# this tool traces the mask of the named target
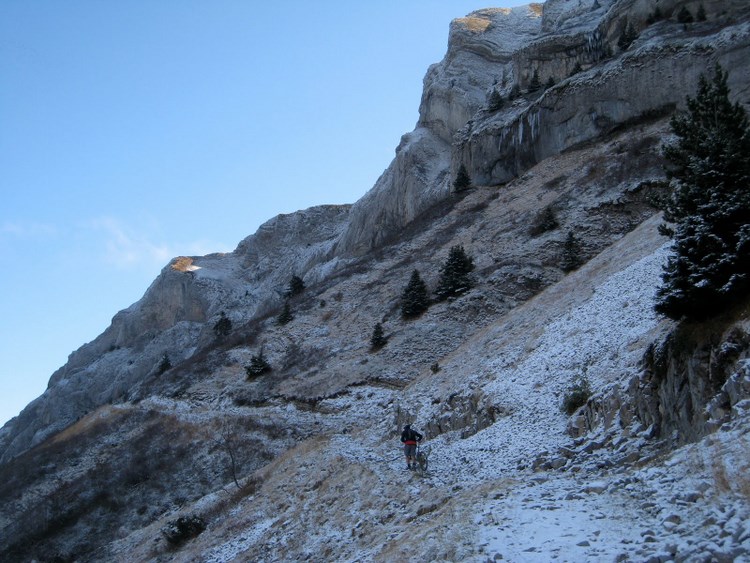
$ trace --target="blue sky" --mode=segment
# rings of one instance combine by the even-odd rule
[[[0,4],[0,315],[0,425],[45,390],[50,375],[67,361],[68,354],[100,334],[118,311],[138,300],[171,257],[231,250],[272,216],[320,204],[354,202],[370,188],[391,160],[401,135],[413,129],[417,119],[423,77],[429,65],[440,60],[446,51],[449,20],[493,4],[481,1],[445,0],[401,0],[369,2],[135,0],[131,2],[3,0]],[[516,6],[527,2],[508,0],[494,6]]]

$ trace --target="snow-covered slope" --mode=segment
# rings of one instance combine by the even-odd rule
[[[750,505],[747,492],[749,418],[738,417],[705,439],[670,452],[634,419],[620,415],[581,439],[570,436],[560,400],[577,376],[585,373],[600,398],[625,394],[631,379],[637,379],[644,346],[656,337],[666,324],[654,316],[651,303],[666,254],[664,240],[655,233],[658,217],[648,221],[578,271],[478,333],[445,359],[441,372],[425,374],[402,390],[365,385],[317,404],[317,414],[284,405],[267,408],[263,415],[294,427],[310,426],[315,418],[325,418],[332,429],[297,446],[252,477],[253,489],[235,493],[236,503],[216,494],[182,509],[182,513],[212,514],[209,529],[169,558],[176,561],[288,560],[393,561],[552,561],[741,560],[750,555]],[[437,432],[447,416],[453,416],[462,395],[473,395],[481,410],[493,409],[494,422],[481,429],[464,427],[426,436],[431,449],[429,471],[425,476],[405,471],[398,441],[398,422],[406,420]],[[165,552],[145,540],[155,535],[162,520],[123,539],[113,547],[112,557],[152,559]]]

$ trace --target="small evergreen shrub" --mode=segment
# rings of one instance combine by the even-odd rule
[[[493,88],[488,100],[488,111],[493,112],[499,111],[504,106],[504,100],[502,96],[496,88]]]
[[[294,318],[289,302],[290,301],[285,301],[284,306],[277,318],[277,323],[282,326],[287,324],[293,320]]]
[[[267,361],[264,356],[262,347],[258,354],[251,357],[251,360],[249,365],[245,367],[248,379],[251,379],[272,371],[270,364]]]
[[[440,370],[441,372],[441,368],[438,362],[434,362],[430,367],[430,369],[433,374],[437,374]]]
[[[707,20],[707,17],[705,9],[703,5],[704,4],[700,4],[698,8],[698,10],[696,14],[696,20],[699,22],[703,22]]]
[[[459,192],[469,189],[472,185],[470,177],[464,164],[461,164],[459,168],[455,179],[453,183],[454,191]]]
[[[572,231],[569,231],[564,244],[563,247],[560,266],[563,271],[567,273],[575,270],[583,264],[582,249],[582,244]]]
[[[647,19],[647,23],[652,24],[663,19],[663,15],[659,7],[656,7],[654,11],[650,13]]]
[[[559,223],[551,206],[547,206],[538,213],[531,226],[529,229],[529,233],[533,238],[547,232],[552,231],[558,227]]]
[[[381,323],[376,323],[370,340],[371,348],[374,351],[378,350],[384,346],[388,342],[384,334],[383,328]]]
[[[284,294],[288,297],[293,297],[302,293],[305,289],[305,285],[301,277],[293,275],[289,282],[288,286]]]
[[[628,49],[634,41],[638,38],[638,34],[632,24],[633,23],[628,22],[621,34],[618,40],[618,46],[622,52]]]
[[[215,324],[213,328],[215,333],[218,338],[222,338],[226,336],[231,332],[232,328],[232,324],[230,319],[226,315],[224,311],[221,311],[219,320]]]
[[[542,86],[539,75],[538,70],[535,70],[531,80],[529,84],[528,89],[529,93],[537,92]]]
[[[157,368],[157,375],[161,375],[173,367],[167,353],[164,354]]]
[[[469,290],[473,285],[473,280],[470,273],[474,270],[473,258],[465,253],[463,246],[457,245],[450,249],[448,258],[441,268],[440,273],[440,278],[435,293],[438,300],[444,300],[456,296]]]
[[[581,377],[576,382],[564,396],[563,399],[561,410],[568,415],[572,415],[578,409],[586,404],[591,395],[591,391],[589,382],[585,377]]]
[[[682,6],[681,10],[677,13],[677,20],[679,23],[686,24],[693,23],[694,19],[692,13],[688,10],[686,6]]]

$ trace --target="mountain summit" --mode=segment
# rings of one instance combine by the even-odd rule
[[[750,8],[744,0],[551,0],[514,9],[487,8],[451,22],[446,57],[426,71],[417,127],[402,137],[391,164],[368,193],[353,205],[321,206],[271,219],[229,253],[174,258],[136,304],[116,314],[106,332],[76,351],[52,377],[46,392],[0,430],[1,559],[12,561],[425,561],[671,561],[740,561],[750,556],[750,514],[747,433],[750,428],[750,319],[747,300],[704,323],[675,322],[654,313],[654,298],[672,247],[660,232],[660,204],[668,193],[663,147],[675,137],[669,122],[718,63],[727,70],[730,95],[747,109],[750,86]],[[398,437],[407,422],[424,434],[428,465],[420,472],[407,472]]]

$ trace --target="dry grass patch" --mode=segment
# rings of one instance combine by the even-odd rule
[[[476,33],[482,33],[486,31],[491,24],[491,20],[475,17],[465,17],[456,19],[455,22],[461,25],[471,32]]]
[[[182,272],[187,272],[194,271],[200,269],[198,266],[194,265],[193,258],[181,256],[174,259],[174,260],[171,266],[174,270]]]
[[[54,444],[62,442],[81,435],[104,423],[111,423],[117,420],[128,412],[129,408],[106,405],[90,413],[53,436],[50,440],[48,444]]]

